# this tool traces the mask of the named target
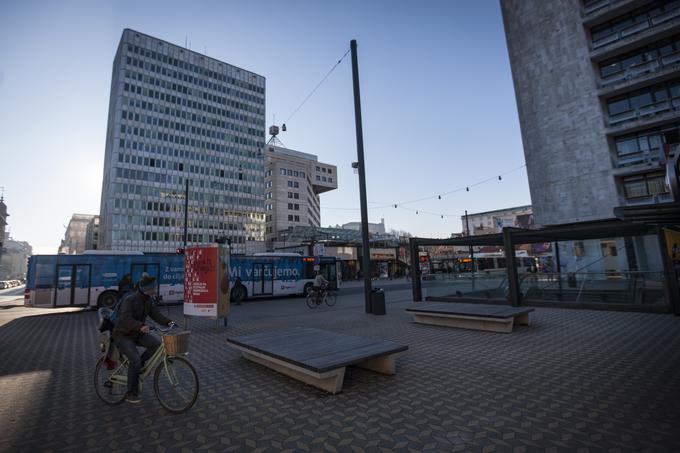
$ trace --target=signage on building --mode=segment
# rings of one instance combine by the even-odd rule
[[[357,260],[357,250],[355,247],[343,246],[331,246],[329,247],[325,247],[325,256],[329,256],[334,257],[341,260]]]
[[[313,248],[313,252],[312,254],[316,256],[321,256],[325,255],[325,245],[323,244],[314,244]]]
[[[216,245],[200,247],[193,247],[185,249],[184,292],[184,315],[219,318],[224,317],[229,313],[229,255],[226,247]]]
[[[396,250],[392,248],[370,248],[370,260],[396,260]]]

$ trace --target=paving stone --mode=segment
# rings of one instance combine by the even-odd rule
[[[213,321],[190,319],[192,334],[189,358],[199,373],[200,393],[196,405],[184,415],[168,414],[156,401],[150,380],[144,388],[140,405],[107,406],[98,399],[92,386],[94,365],[99,355],[96,312],[18,318],[0,327],[0,451],[183,451],[496,451],[680,451],[680,321],[671,315],[537,308],[528,327],[519,327],[510,335],[415,324],[403,310],[407,303],[388,300],[387,316],[366,316],[360,296],[341,296],[336,307],[310,311],[301,299],[263,300],[234,307],[226,329]],[[353,367],[347,370],[343,392],[333,396],[241,358],[240,354],[226,346],[226,337],[292,327],[311,327],[409,344],[409,351],[397,359],[397,375],[386,376]],[[181,307],[162,308],[171,318],[182,321]]]

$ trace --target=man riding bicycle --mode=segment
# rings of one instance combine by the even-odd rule
[[[315,297],[317,305],[321,303],[322,294],[327,288],[329,282],[317,271],[313,284],[312,289],[315,293]]]
[[[141,401],[138,396],[140,370],[148,359],[152,357],[160,345],[159,339],[150,334],[151,327],[145,323],[147,315],[160,324],[170,326],[174,324],[171,320],[162,315],[154,303],[154,297],[157,291],[156,278],[145,273],[140,280],[137,291],[126,298],[122,303],[116,324],[113,331],[113,337],[120,352],[129,358],[126,401],[133,403],[137,403]],[[136,346],[142,346],[146,348],[141,357]]]

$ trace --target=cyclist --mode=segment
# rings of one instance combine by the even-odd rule
[[[171,320],[162,315],[154,303],[154,298],[157,286],[155,277],[149,275],[145,273],[140,280],[136,291],[128,296],[123,300],[113,333],[113,337],[120,352],[128,358],[128,368],[126,402],[137,403],[141,401],[138,396],[140,370],[148,359],[152,357],[155,352],[160,346],[160,341],[154,336],[150,334],[150,326],[145,323],[148,315],[159,324],[170,326],[175,325]],[[146,348],[143,354],[138,354],[137,345]]]
[[[317,305],[321,303],[322,292],[325,290],[329,282],[317,271],[313,284],[312,289],[315,293]]]

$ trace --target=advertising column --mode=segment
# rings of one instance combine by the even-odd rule
[[[190,247],[185,250],[184,297],[184,315],[189,316],[216,318],[225,318],[229,312],[229,256],[227,248],[216,245],[210,246]]]

